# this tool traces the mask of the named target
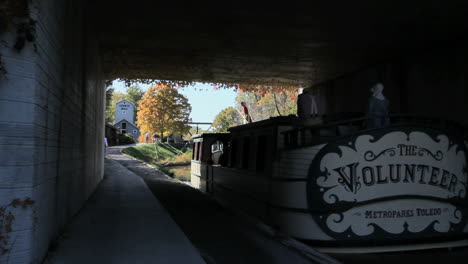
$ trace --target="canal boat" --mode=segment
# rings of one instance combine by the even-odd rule
[[[405,115],[390,115],[390,125],[382,128],[368,128],[366,118],[351,114],[336,118],[326,117],[304,120],[294,116],[278,117],[230,128],[228,133],[214,133],[198,134],[193,137],[194,151],[191,163],[191,181],[192,185],[231,206],[235,207],[290,236],[310,244],[325,252],[376,252],[464,246],[468,244],[467,150],[467,128],[453,121]]]

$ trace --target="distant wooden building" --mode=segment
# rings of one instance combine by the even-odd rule
[[[134,124],[125,119],[121,120],[115,124],[115,127],[120,130],[122,134],[126,134],[127,133],[132,135],[136,143],[137,142],[140,135],[140,133],[139,128]]]
[[[140,135],[140,131],[138,127],[134,124],[135,110],[135,105],[131,102],[127,100],[122,100],[116,103],[116,116],[115,121],[117,122],[113,125],[123,134],[127,133],[132,135],[136,143]]]
[[[122,100],[116,103],[115,119],[115,122],[118,122],[124,119],[125,119],[132,123],[135,123],[135,105],[131,102],[127,100]]]

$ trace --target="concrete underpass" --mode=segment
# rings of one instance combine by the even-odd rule
[[[467,3],[460,1],[414,1],[362,1],[358,3],[321,3],[315,0],[306,5],[288,3],[263,5],[232,3],[226,6],[201,4],[113,1],[43,0],[21,1],[7,0],[0,4],[0,132],[0,205],[14,214],[8,240],[2,248],[5,252],[0,258],[0,263],[42,263],[53,241],[60,237],[97,190],[106,184],[103,147],[105,95],[106,82],[119,78],[169,80],[175,83],[208,82],[251,88],[260,85],[291,89],[313,86],[317,89],[322,113],[360,112],[366,104],[370,86],[377,81],[383,82],[394,112],[443,118],[467,125],[467,102],[468,40]],[[201,254],[207,263],[218,258],[204,253],[204,241],[191,241],[196,247],[188,249]],[[151,191],[166,193],[173,187],[167,183],[155,186],[143,177]],[[291,249],[286,248],[300,260],[309,259]],[[285,255],[272,256],[272,262],[281,263]],[[175,209],[171,214],[184,214],[183,210]],[[181,222],[179,232],[190,224]],[[221,239],[218,234],[211,234],[213,240]],[[12,207],[18,202],[24,203],[24,207]]]

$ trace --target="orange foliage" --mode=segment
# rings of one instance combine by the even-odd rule
[[[240,92],[251,92],[261,94],[271,93],[282,94],[297,90],[304,86],[298,85],[254,85],[242,84],[237,87],[237,91]]]
[[[185,133],[190,128],[188,125],[191,108],[187,98],[181,94],[176,89],[164,84],[159,84],[149,88],[139,102],[139,109],[137,119],[137,123],[143,135],[147,132],[153,133],[157,132],[162,137],[170,133],[175,132]]]

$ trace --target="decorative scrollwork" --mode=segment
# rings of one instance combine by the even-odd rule
[[[329,216],[329,219],[335,223],[341,223],[344,219],[344,214],[340,212],[341,213],[335,213]]]
[[[382,151],[376,155],[374,152],[369,150],[370,151],[365,152],[364,157],[365,160],[368,161],[373,161],[380,157],[381,156],[386,154],[387,152],[389,156],[394,156],[396,153],[395,148],[389,148]]]
[[[458,220],[461,220],[462,216],[462,212],[458,209],[455,209],[453,213],[454,218]]]
[[[433,153],[429,150],[425,148],[419,148],[418,155],[420,156],[424,156],[422,155],[427,154],[431,156],[436,160],[439,161],[443,159],[443,154],[440,150],[435,153],[435,154]]]
[[[339,201],[339,197],[335,194],[329,194],[328,197],[330,201],[327,203],[332,204],[333,204]]]

